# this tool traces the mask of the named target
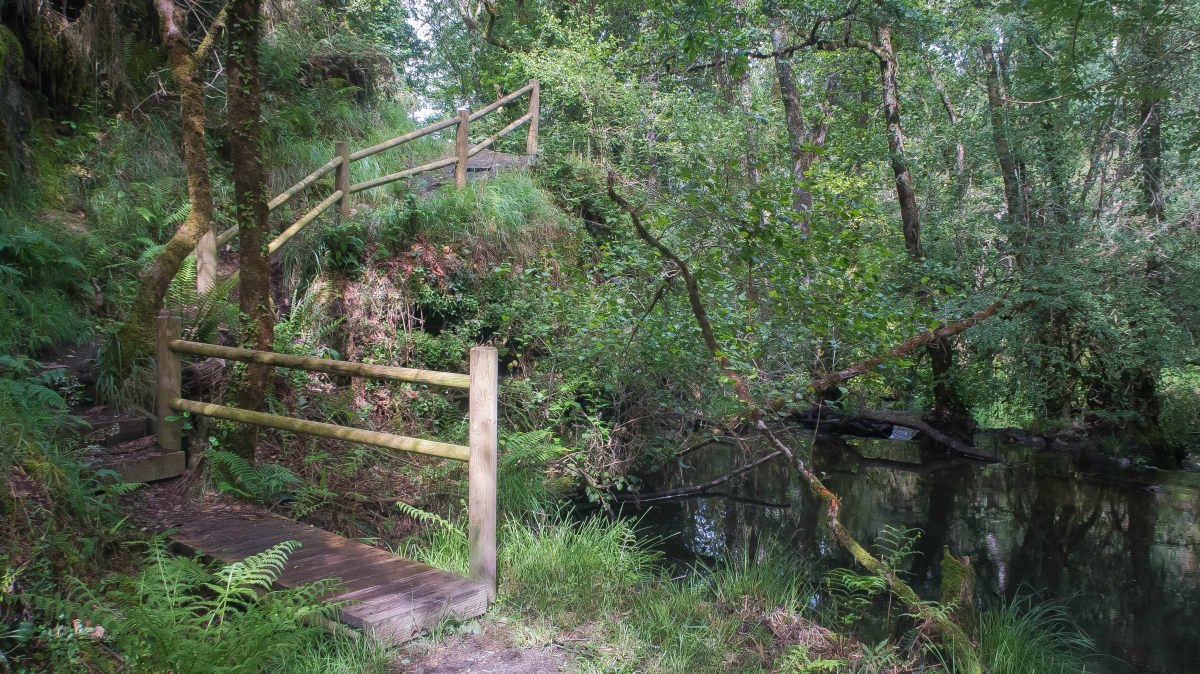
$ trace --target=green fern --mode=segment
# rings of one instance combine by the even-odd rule
[[[163,226],[172,226],[183,222],[189,214],[191,209],[190,200],[184,200],[181,205],[171,212],[166,215],[162,220]]]
[[[330,579],[291,590],[271,591],[287,559],[300,544],[294,541],[282,543],[244,560],[226,565],[214,572],[194,558],[170,556],[163,535],[150,541],[144,572],[131,583],[119,583],[102,598],[79,582],[78,601],[41,597],[35,601],[67,626],[80,617],[104,628],[103,641],[83,643],[84,648],[105,648],[122,655],[132,671],[159,672],[168,671],[178,674],[255,674],[318,634],[320,624],[334,615],[341,606],[320,601],[337,580]]]
[[[214,466],[233,480],[221,479],[218,483],[218,490],[224,493],[231,493],[262,502],[274,502],[289,491],[290,486],[301,482],[288,468],[275,464],[266,464],[251,466],[246,460],[234,453],[221,450],[209,449],[207,456]]]
[[[222,317],[222,310],[226,305],[229,294],[237,287],[237,276],[230,276],[203,293],[197,292],[197,260],[193,257],[188,257],[184,262],[169,287],[164,303],[178,315],[182,316],[182,334],[185,339],[204,342],[209,341],[216,332]]]
[[[566,449],[555,440],[548,429],[524,433],[509,433],[500,438],[500,452],[498,458],[498,501],[506,511],[513,513],[541,511],[558,496],[561,489],[547,480],[546,473],[547,463],[562,456]]]
[[[402,501],[397,501],[396,506],[402,513],[415,520],[428,524],[430,523],[435,524],[447,531],[464,538],[467,536],[460,529],[450,522],[436,514],[415,507]]]

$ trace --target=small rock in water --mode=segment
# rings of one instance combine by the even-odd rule
[[[1164,488],[1156,485],[1152,485],[1144,488],[1145,491],[1153,493],[1171,493],[1170,490]]]
[[[1031,439],[1030,443],[1033,448],[1038,449],[1044,449],[1047,444],[1045,439],[1039,436],[1036,436]]]
[[[1131,461],[1127,458],[1121,458],[1116,461],[1117,466],[1121,468],[1129,468],[1131,465]]]

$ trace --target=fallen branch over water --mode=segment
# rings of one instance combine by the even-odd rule
[[[944,615],[930,610],[930,606],[921,600],[911,588],[894,573],[890,572],[858,543],[840,521],[840,500],[822,484],[820,479],[791,448],[781,441],[761,419],[756,419],[756,430],[790,459],[794,467],[806,480],[814,497],[825,504],[827,524],[841,546],[846,550],[867,570],[881,577],[886,581],[891,592],[904,603],[911,612],[928,625],[932,632],[950,651],[956,664],[969,674],[981,674],[981,668],[978,656],[968,636],[958,625]]]
[[[638,501],[667,498],[702,492],[724,483],[737,476],[748,472],[772,459],[781,455],[782,451],[775,451],[735,470],[725,475],[703,484],[650,493],[618,495],[614,497],[617,502],[628,501],[640,502]]]
[[[919,420],[907,418],[899,419],[892,416],[870,411],[859,411],[850,420],[859,419],[879,423],[885,423],[909,428],[920,431],[939,443],[966,457],[992,462],[999,463],[1000,459],[987,451],[971,446],[945,435],[926,422]]]

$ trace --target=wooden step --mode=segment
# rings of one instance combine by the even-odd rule
[[[244,509],[236,513],[208,511],[191,513],[178,519],[177,530],[170,538],[186,552],[201,552],[225,562],[237,562],[285,541],[298,541],[302,545],[291,556],[277,583],[282,588],[292,588],[327,578],[340,578],[335,591],[327,600],[352,602],[339,612],[343,622],[383,642],[395,644],[410,640],[448,616],[463,620],[481,615],[487,610],[487,586],[448,572],[397,556],[377,548],[263,511]]]
[[[68,423],[64,430],[66,434],[76,437],[83,444],[93,446],[110,447],[145,437],[152,432],[150,418],[124,413],[102,406],[84,409],[72,410],[72,416],[79,420]]]
[[[108,447],[99,447],[91,449],[85,456],[85,462],[89,463],[94,470],[111,470],[119,474],[125,483],[143,483],[175,477],[183,474],[186,468],[184,452],[167,450],[158,445],[155,437],[144,437],[139,439]]]

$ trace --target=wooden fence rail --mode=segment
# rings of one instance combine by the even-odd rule
[[[486,584],[491,599],[496,592],[496,509],[498,397],[498,361],[496,348],[478,346],[471,349],[469,375],[304,357],[186,341],[181,339],[181,318],[165,314],[159,316],[157,348],[157,424],[159,445],[170,451],[182,451],[182,421],[177,415],[184,412],[237,422],[468,462],[469,578]],[[469,391],[469,447],[247,410],[183,399],[181,393],[181,353],[309,371],[465,389]]]
[[[529,125],[526,143],[526,155],[537,154],[537,139],[540,108],[540,83],[534,78],[524,87],[473,113],[463,109],[454,117],[437,122],[395,138],[355,152],[349,152],[348,143],[336,142],[335,157],[325,164],[268,202],[268,210],[273,211],[329,173],[335,171],[335,195],[339,192],[338,199],[331,202],[332,196],[313,209],[272,242],[272,252],[303,227],[335,203],[339,203],[340,217],[349,217],[350,195],[387,184],[422,173],[456,165],[455,182],[458,189],[466,186],[467,160],[525,124]],[[352,163],[447,128],[457,126],[454,156],[388,175],[351,185],[349,181],[349,168]],[[470,146],[468,134],[468,124],[527,94],[530,99],[527,113],[477,145]],[[202,252],[198,246],[197,257],[215,259],[215,251],[238,234],[238,226],[234,225],[215,238],[211,237],[200,245],[211,245],[213,250]],[[200,279],[198,273],[198,288],[212,288],[216,279],[208,278]]]

